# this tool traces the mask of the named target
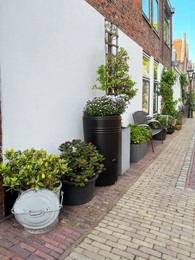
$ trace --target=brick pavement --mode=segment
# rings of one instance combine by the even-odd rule
[[[106,187],[97,187],[95,196],[93,200],[85,205],[77,206],[64,206],[60,214],[60,223],[56,229],[46,234],[38,235],[29,234],[16,222],[14,218],[9,218],[0,224],[0,259],[68,259],[99,259],[173,259],[195,259],[194,213],[194,205],[195,193],[190,189],[185,189],[185,183],[183,180],[183,189],[176,188],[181,172],[185,172],[186,179],[189,168],[192,171],[188,162],[186,166],[185,163],[190,155],[189,150],[193,153],[192,149],[193,145],[194,119],[187,119],[181,131],[177,131],[172,135],[167,137],[163,145],[159,142],[155,140],[155,153],[151,153],[151,146],[147,155],[138,164],[132,164],[130,169],[124,176],[120,176],[118,182],[114,185]]]
[[[102,220],[70,254],[66,259],[103,259],[151,259],[149,260],[160,259],[170,260],[177,259],[195,259],[195,192],[191,189],[181,189],[176,187],[179,178],[189,149],[189,145],[194,135],[194,119],[187,119],[181,131],[176,133],[171,141],[157,158],[152,161],[137,180],[126,192],[106,216]]]

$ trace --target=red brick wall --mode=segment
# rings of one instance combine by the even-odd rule
[[[159,1],[159,7],[160,11],[159,16],[159,35],[156,34],[152,27],[147,21],[142,14],[142,0],[85,0],[106,18],[116,24],[119,28],[121,30],[142,47],[144,51],[150,56],[154,57],[156,61],[160,62],[170,69],[171,65],[171,49],[164,44],[163,37],[163,27],[162,29],[163,21],[163,3],[166,4],[166,0]],[[120,44],[120,38],[119,40],[119,46]]]

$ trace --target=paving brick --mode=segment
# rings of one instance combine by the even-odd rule
[[[114,260],[119,260],[120,258],[120,256],[112,253],[108,251],[106,251],[102,249],[97,253],[100,255],[108,258]]]
[[[71,259],[80,260],[89,260],[89,258],[88,257],[75,252],[73,252],[65,259],[67,260],[68,259],[73,260]]]
[[[164,247],[158,246],[160,245],[155,245],[153,249],[163,254],[168,255],[174,257],[178,256],[177,255],[177,253]]]
[[[28,257],[31,253],[25,249],[24,250],[21,246],[17,245],[13,245],[10,249],[10,251],[11,251],[15,254],[24,258],[24,259]]]
[[[99,260],[105,260],[105,257],[95,253],[93,251],[89,251],[85,250],[83,253],[84,256],[88,257],[88,259]]]
[[[179,254],[181,254],[185,256],[190,256],[190,252],[184,250],[180,248],[172,246],[167,246],[167,248]]]
[[[89,251],[93,252],[94,253],[98,253],[99,249],[100,248],[98,248],[93,245],[88,244],[84,242],[80,244],[80,247]]]
[[[153,248],[153,243],[150,243],[145,240],[145,241],[134,238],[132,240],[133,243],[143,246],[151,248]]]
[[[118,237],[114,235],[116,233],[114,233],[111,235],[110,235],[103,233],[100,232],[99,235],[100,238],[105,238],[103,239],[109,240],[115,242],[116,242],[120,239]]]
[[[10,257],[10,258],[14,256],[14,253],[13,253],[8,250],[4,248],[0,247],[0,254],[1,254],[6,257]]]
[[[96,241],[94,241],[93,243],[92,241],[92,246],[94,246],[98,248],[98,249],[102,249],[109,252],[111,251],[111,247]]]
[[[93,234],[89,234],[88,237],[89,238],[92,240],[97,241],[101,243],[105,243],[106,242],[106,238],[100,237],[98,234],[98,236]]]
[[[47,254],[45,254],[45,253],[38,250],[35,252],[36,256],[38,256],[46,260],[54,260],[55,258]]]
[[[147,247],[143,246],[142,246],[138,249],[141,251],[150,255],[155,256],[159,258],[161,258],[162,254],[159,252]]]
[[[126,252],[118,248],[113,248],[111,252],[116,255],[123,257],[130,260],[134,260],[135,259],[135,255],[132,254],[128,252]],[[122,259],[121,257],[120,259]]]
[[[135,257],[140,257],[144,259],[148,259],[150,255],[148,253],[140,251],[140,250],[133,248],[129,247],[127,250],[128,253],[132,253],[130,254],[137,256]]]
[[[162,259],[167,260],[175,260],[179,258],[175,257],[174,257],[164,254],[162,255]]]

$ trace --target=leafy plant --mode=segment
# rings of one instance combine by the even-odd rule
[[[122,114],[125,110],[127,105],[122,96],[110,96],[112,95],[108,96],[96,97],[94,99],[87,101],[87,102],[84,108],[84,115],[93,116],[107,116],[118,115]]]
[[[107,95],[113,95],[117,96],[123,94],[124,94],[125,101],[128,102],[136,95],[137,89],[133,88],[136,83],[132,81],[132,80],[129,74],[129,66],[127,62],[128,62],[129,58],[127,51],[123,48],[119,48],[119,49],[118,53],[114,56],[115,55],[108,55],[106,59],[106,65],[100,65],[97,71],[98,76],[97,81],[100,84],[94,84],[93,88],[105,91]]]
[[[146,126],[129,124],[128,126],[130,127],[131,134],[130,136],[132,145],[133,144],[137,144],[145,142],[151,139],[152,137],[152,131],[147,128]]]
[[[182,92],[182,101],[184,104],[187,100],[187,93],[186,88],[188,84],[188,82],[187,75],[185,74],[181,74],[180,77],[180,81]]]
[[[18,190],[26,190],[32,188],[37,190],[42,187],[52,190],[56,190],[59,185],[59,178],[68,172],[68,167],[66,161],[62,159],[57,155],[53,154],[48,155],[46,151],[42,149],[38,150],[32,148],[22,151],[18,150],[18,151],[6,149],[4,155],[6,162],[0,164],[0,173],[3,177],[3,186]]]
[[[59,146],[59,149],[61,153],[60,156],[61,158],[66,160],[68,164],[69,170],[67,174],[63,176],[62,175],[62,179],[72,182],[73,182],[78,186],[84,186],[90,179],[104,171],[104,165],[103,163],[104,159],[103,155],[101,155],[95,146],[90,142],[91,143],[86,143],[86,142],[79,139],[74,139],[74,140],[63,143]]]
[[[174,117],[169,115],[168,117],[167,124],[167,128],[174,128],[175,126],[175,118]]]
[[[159,121],[164,128],[165,130],[167,127],[167,120],[166,116],[158,114],[155,119]]]
[[[176,125],[182,125],[182,119],[181,118],[177,118],[176,121]]]
[[[178,101],[174,101],[173,98],[173,91],[172,86],[174,85],[176,78],[175,74],[174,73],[171,69],[167,71],[164,68],[161,77],[159,92],[159,93],[162,97],[162,114],[166,115],[170,115],[174,117],[176,116],[177,112],[176,105]]]

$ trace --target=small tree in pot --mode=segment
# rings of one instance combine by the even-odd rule
[[[129,67],[127,62],[129,58],[127,52],[121,47],[116,55],[108,55],[106,59],[106,65],[101,65],[97,71],[98,76],[97,80],[98,84],[94,84],[93,88],[105,91],[107,95],[102,97],[93,99],[92,101],[88,101],[84,109],[83,123],[84,129],[84,135],[85,141],[89,142],[90,141],[94,143],[105,157],[105,162],[104,162],[106,170],[104,175],[100,175],[95,184],[99,186],[112,185],[117,181],[119,173],[121,175],[121,115],[125,110],[130,101],[136,94],[137,90],[134,88],[135,82],[133,82],[129,74]],[[110,149],[111,145],[113,149]]]

